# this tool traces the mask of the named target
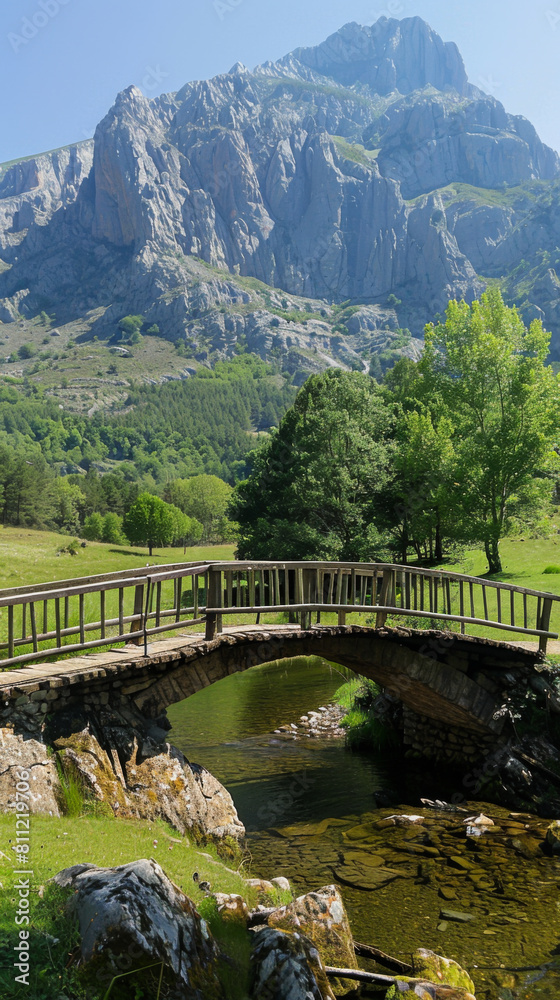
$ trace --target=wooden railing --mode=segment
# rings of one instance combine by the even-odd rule
[[[307,628],[324,613],[336,613],[338,624],[344,624],[350,614],[368,615],[367,623],[379,629],[390,618],[431,619],[434,627],[446,628],[446,623],[458,622],[464,634],[468,626],[483,627],[539,638],[540,649],[546,650],[547,639],[559,636],[550,630],[552,607],[560,596],[478,578],[409,566],[357,563],[295,562],[203,562],[143,568],[87,578],[0,591],[0,668],[127,642],[147,645],[149,637],[204,624],[206,639],[212,639],[222,630],[224,617],[235,616],[242,620],[248,616],[284,613]]]

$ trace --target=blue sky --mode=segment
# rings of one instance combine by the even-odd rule
[[[267,59],[276,59],[297,46],[316,44],[349,20],[371,25],[381,14],[398,18],[420,14],[447,40],[455,41],[462,52],[471,81],[502,101],[509,112],[528,116],[546,142],[560,150],[560,0],[370,0],[182,0],[37,0],[3,0],[0,10],[0,162],[57,147],[90,136],[120,90],[134,82],[149,96],[179,89],[185,82],[227,71],[238,59],[251,68]]]

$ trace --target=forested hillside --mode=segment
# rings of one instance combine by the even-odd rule
[[[0,442],[28,458],[40,455],[50,467],[62,473],[85,472],[92,468],[106,471],[124,464],[127,478],[137,480],[149,474],[158,484],[172,478],[204,472],[214,474],[231,482],[245,473],[245,455],[254,445],[254,434],[276,425],[294,397],[295,391],[282,377],[272,375],[269,367],[253,355],[240,355],[230,362],[220,363],[212,370],[203,369],[190,380],[155,386],[141,386],[131,389],[125,407],[114,413],[99,412],[91,418],[64,410],[60,404],[31,389],[27,395],[16,386],[0,387]]]
[[[115,413],[98,412],[93,418],[63,410],[60,404],[30,389],[27,395],[16,386],[0,387],[0,504],[3,524],[25,524],[78,530],[79,524],[68,510],[70,488],[77,487],[87,500],[81,505],[83,515],[94,511],[124,513],[142,489],[162,492],[167,482],[204,473],[214,475],[233,483],[247,474],[247,455],[258,439],[259,434],[277,424],[296,394],[292,385],[251,354],[240,354],[231,361],[218,363],[213,370],[203,369],[189,380],[131,389],[125,408]]]

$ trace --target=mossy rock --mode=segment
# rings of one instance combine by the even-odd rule
[[[474,984],[468,973],[455,961],[438,955],[427,949],[418,949],[413,956],[413,967],[418,976],[434,982],[456,987],[460,987],[474,994]]]

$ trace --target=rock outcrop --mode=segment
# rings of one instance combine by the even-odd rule
[[[112,976],[130,970],[132,955],[139,967],[149,960],[153,962],[161,961],[173,972],[180,995],[187,1000],[218,1000],[222,995],[217,972],[218,950],[207,925],[190,900],[172,883],[158,864],[152,860],[141,860],[115,868],[100,868],[86,863],[61,871],[53,880],[59,887],[73,889],[67,908],[79,923],[82,962],[87,965],[98,964],[110,982]]]
[[[204,767],[189,762],[180,751],[168,744],[139,747],[137,738],[132,734],[132,753],[122,766],[118,749],[109,745],[106,751],[88,727],[81,732],[73,734],[70,738],[60,738],[54,743],[65,777],[76,780],[88,796],[108,805],[115,815],[124,818],[163,819],[183,834],[189,833],[219,840],[229,837],[241,839],[245,832],[229,793]]]
[[[18,770],[26,770],[30,787],[29,812],[59,816],[66,809],[68,796],[76,789],[80,796],[101,804],[118,818],[163,819],[181,833],[222,842],[225,838],[243,839],[245,832],[229,793],[203,766],[191,762],[165,739],[167,720],[163,717],[156,722],[147,720],[128,703],[119,706],[115,698],[115,706],[81,709],[75,707],[52,713],[46,726],[36,724],[37,732],[23,735],[12,728],[0,728],[0,810],[8,811],[14,803]],[[11,724],[19,730],[28,725],[28,717],[22,720],[15,714]]]
[[[548,210],[560,170],[559,156],[543,144],[527,120],[508,114],[499,102],[469,85],[457,46],[444,42],[420,18],[382,19],[369,28],[349,23],[316,48],[301,49],[251,72],[239,64],[211,80],[189,83],[178,92],[149,100],[134,86],[123,91],[96,130],[93,148],[90,142],[9,166],[0,180],[0,322],[8,323],[50,308],[60,324],[84,319],[90,336],[112,337],[123,314],[140,312],[170,340],[187,337],[203,360],[230,355],[242,337],[260,354],[294,350],[306,372],[333,364],[359,367],[366,358],[386,349],[391,330],[408,327],[416,339],[451,297],[474,299],[489,276],[511,281],[510,295],[552,326],[560,356],[560,283],[556,276],[556,221]],[[385,336],[356,342],[343,324],[337,332],[327,314],[332,304],[350,301],[379,311],[369,317]],[[304,298],[296,304],[307,317],[289,327],[286,315],[295,305],[290,296]],[[538,253],[550,254],[532,266],[528,301],[525,262]],[[321,343],[321,335],[341,333],[342,346]]]
[[[269,997],[275,1000],[334,1000],[334,995],[330,987],[317,949],[307,937],[299,932],[288,933],[284,931],[268,927],[260,927],[255,932],[255,941],[251,955],[252,972],[251,995],[255,1000],[265,997]]]
[[[17,786],[21,773],[26,772],[26,782],[29,786],[29,799],[22,798],[28,805],[29,813],[56,816],[60,816],[60,784],[54,759],[48,755],[47,746],[35,739],[24,739],[22,735],[14,733],[12,729],[0,728],[0,802],[4,811],[15,809]]]

